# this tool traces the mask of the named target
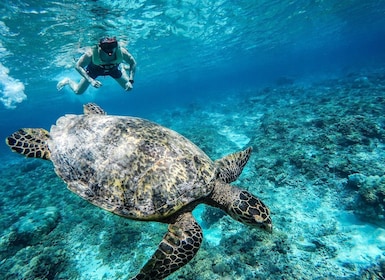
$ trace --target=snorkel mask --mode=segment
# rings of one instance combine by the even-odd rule
[[[112,55],[114,51],[117,47],[118,45],[117,41],[115,37],[110,38],[108,37],[104,37],[106,38],[102,38],[99,42],[99,47],[106,53],[110,56]]]

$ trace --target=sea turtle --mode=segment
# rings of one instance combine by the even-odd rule
[[[237,221],[272,232],[272,224],[269,210],[261,200],[245,190],[229,184],[237,179],[250,156],[251,148],[231,154],[214,162],[199,148],[186,138],[174,131],[144,119],[133,117],[107,115],[97,104],[89,103],[84,106],[84,115],[66,115],[58,119],[49,132],[43,129],[22,128],[8,137],[6,142],[12,150],[28,157],[40,158],[52,161],[56,172],[66,183],[69,189],[91,203],[104,209],[126,218],[145,221],[156,221],[169,224],[168,230],[152,257],[133,279],[163,279],[189,262],[197,252],[202,242],[202,231],[191,212],[198,204],[203,203],[220,208]]]

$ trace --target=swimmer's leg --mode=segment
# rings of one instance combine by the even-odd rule
[[[60,91],[61,91],[64,86],[69,84],[69,80],[71,79],[67,78],[64,78],[64,79],[58,82],[57,86],[57,90]]]
[[[65,78],[57,84],[57,88],[59,91],[62,90],[63,87],[67,85],[71,88],[73,92],[77,94],[81,94],[85,92],[85,91],[88,87],[90,83],[84,77],[78,84],[70,79],[69,78]]]
[[[79,82],[79,84],[74,83],[76,82],[70,81],[73,82],[69,84],[69,85],[74,92],[79,95],[85,92],[89,85],[90,85],[89,81],[84,78]]]

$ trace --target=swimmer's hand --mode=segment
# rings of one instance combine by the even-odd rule
[[[94,79],[93,78],[90,82],[91,85],[96,88],[100,88],[102,85],[103,84],[99,81]]]
[[[131,81],[130,81],[126,83],[125,86],[125,91],[129,91],[133,89],[133,86]]]

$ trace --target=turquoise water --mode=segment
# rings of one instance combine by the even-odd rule
[[[178,131],[198,145],[214,160],[252,145],[253,153],[241,176],[234,184],[244,187],[259,197],[270,207],[274,228],[271,235],[241,224],[207,206],[200,206],[193,212],[203,229],[204,241],[196,257],[167,279],[383,279],[385,275],[385,179],[384,171],[385,149],[385,73],[385,3],[380,1],[77,1],[3,1],[1,5],[0,30],[0,135],[2,139],[22,127],[41,127],[48,129],[61,116],[68,113],[82,114],[83,103],[96,102],[111,115],[128,115],[146,118]],[[167,229],[167,225],[133,221],[112,215],[88,203],[66,189],[64,182],[55,175],[51,162],[25,158],[11,152],[4,142],[0,146],[0,279],[124,279],[134,276],[154,251]],[[84,50],[106,34],[114,36],[133,54],[138,64],[133,91],[126,93],[109,77],[99,77],[103,84],[100,89],[90,88],[80,97],[65,89],[58,92],[55,84],[64,77],[80,78],[73,66]]]

